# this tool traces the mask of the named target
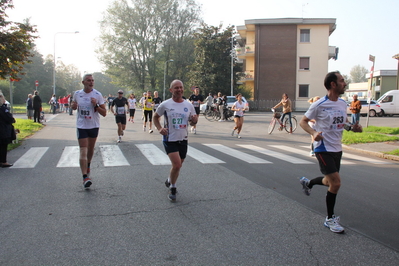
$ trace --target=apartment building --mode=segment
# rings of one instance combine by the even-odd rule
[[[317,95],[321,96],[325,95],[325,89],[323,85],[324,78],[328,70],[328,59],[336,58],[338,49],[333,46],[329,46],[329,37],[334,31],[336,27],[336,19],[328,18],[283,18],[279,19],[260,19],[246,20],[245,25],[237,26],[238,39],[237,54],[238,58],[243,61],[243,67],[245,74],[239,82],[252,90],[254,100],[267,100],[280,99],[283,92],[287,93],[291,99],[296,101],[296,111],[305,110],[310,106],[307,102],[309,98]]]

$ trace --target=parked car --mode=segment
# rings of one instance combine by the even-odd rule
[[[236,103],[236,97],[234,96],[227,96],[227,104],[229,109],[231,109],[234,103],[235,101]],[[249,104],[245,97],[242,97],[242,101],[244,102],[246,106],[246,110],[249,111]],[[204,112],[206,109],[206,103],[200,105],[200,113],[204,113]]]
[[[380,97],[377,101],[378,103],[381,107],[382,111],[382,115],[386,115],[390,116],[397,115],[399,114],[399,90],[390,90]]]
[[[369,110],[369,105],[367,102],[367,100],[359,100],[361,103],[362,109],[361,107],[360,114],[362,116],[367,116],[367,114],[368,112],[370,117],[378,116],[382,116],[383,114],[381,107],[378,103],[377,101],[371,100],[370,103],[370,108]],[[347,114],[352,114],[351,110],[349,109],[350,105],[351,102],[347,102]]]

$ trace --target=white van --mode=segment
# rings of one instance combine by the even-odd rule
[[[390,116],[395,115],[399,115],[399,90],[390,90],[380,97],[377,101],[379,104],[382,110],[382,114]]]

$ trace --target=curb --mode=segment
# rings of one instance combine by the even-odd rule
[[[383,152],[378,152],[372,151],[356,148],[346,145],[342,144],[342,147],[349,150],[352,150],[366,154],[372,155],[377,157],[390,160],[399,161],[399,156],[387,154],[381,153]]]

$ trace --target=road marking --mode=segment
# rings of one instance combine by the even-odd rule
[[[80,165],[79,161],[80,155],[80,151],[79,146],[66,146],[64,149],[60,159],[58,162],[57,167],[79,167]]]
[[[259,158],[232,148],[224,146],[220,144],[204,144],[204,145],[223,153],[224,153],[233,157],[251,164],[267,164],[272,163],[272,162],[265,160]]]
[[[169,158],[163,151],[158,148],[153,144],[136,144],[136,146],[152,165],[171,165],[170,159]]]
[[[47,151],[49,147],[32,147],[20,158],[16,161],[12,167],[13,168],[34,168],[39,161],[42,157]]]
[[[116,145],[99,145],[104,165],[105,166],[126,166],[130,165],[123,154],[119,147]]]
[[[224,161],[220,160],[217,158],[207,154],[201,151],[190,146],[189,145],[187,155],[200,162],[204,164],[212,164],[225,163]]]
[[[314,162],[309,161],[305,160],[281,153],[274,151],[266,149],[253,145],[243,145],[237,144],[238,146],[255,151],[260,153],[263,154],[274,157],[278,159],[282,160],[295,164],[314,164]]]
[[[306,156],[309,156],[309,151],[306,151],[290,147],[282,145],[268,145],[268,146],[280,149],[294,153]],[[356,163],[349,161],[345,160],[341,160],[341,164],[350,165]],[[302,146],[304,147],[309,149],[309,146]],[[315,159],[317,160],[316,157]]]

